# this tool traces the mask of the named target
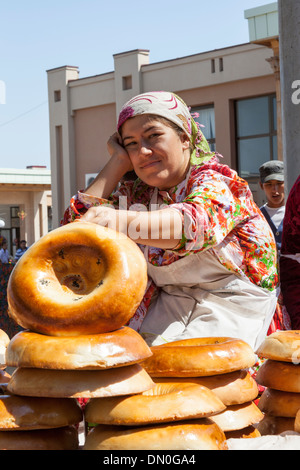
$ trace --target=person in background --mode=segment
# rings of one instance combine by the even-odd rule
[[[26,245],[28,245],[27,244],[26,240],[21,240],[20,243],[19,247],[16,252],[15,257],[15,261],[17,262],[20,258],[26,251],[28,249]]]
[[[284,180],[284,167],[283,162],[276,160],[272,160],[265,163],[259,168],[260,176],[260,185],[266,196],[267,202],[260,209],[264,215],[272,230],[274,235],[279,255],[280,255],[282,234],[283,221],[285,213],[285,203]]]
[[[283,301],[291,320],[291,329],[300,330],[300,177],[299,175],[287,198],[285,216],[283,224],[282,243],[280,261],[280,282]]]
[[[8,264],[12,259],[12,258],[8,251],[7,247],[7,243],[8,242],[4,241],[0,250],[0,260],[2,264]]]

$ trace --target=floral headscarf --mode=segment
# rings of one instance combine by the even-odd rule
[[[191,164],[199,164],[210,159],[215,153],[210,150],[209,145],[202,132],[199,124],[193,118],[188,107],[182,99],[174,93],[162,91],[156,91],[138,95],[128,101],[122,108],[119,117],[117,126],[118,130],[127,119],[142,114],[151,114],[160,116],[165,118],[176,124],[187,134],[194,149],[191,155]]]

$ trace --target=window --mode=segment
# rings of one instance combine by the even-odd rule
[[[20,217],[19,206],[13,206],[11,207],[10,208],[10,221],[11,227],[20,227]]]
[[[215,59],[211,59],[211,73],[215,73]]]
[[[193,107],[191,110],[191,114],[195,113],[199,115],[198,118],[194,116],[194,120],[205,127],[200,128],[201,129],[210,146],[211,151],[215,151],[216,147],[215,140],[215,115],[213,106],[204,106],[202,107]]]
[[[55,90],[54,93],[54,101],[57,102],[61,101],[61,91],[59,90]]]
[[[265,96],[248,99],[237,100],[235,104],[236,128],[237,156],[238,170],[240,176],[244,178],[251,177],[259,175],[259,168],[265,161],[277,159],[277,130],[276,107],[276,97],[274,94]]]

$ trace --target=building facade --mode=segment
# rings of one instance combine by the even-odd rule
[[[150,91],[165,90],[174,92],[181,96],[192,110],[199,114],[198,121],[204,125],[203,131],[212,148],[224,156],[222,161],[238,171],[239,175],[248,180],[257,203],[262,205],[264,196],[258,184],[258,168],[264,162],[271,159],[282,159],[280,116],[280,89],[276,64],[278,37],[273,31],[266,32],[263,38],[256,36],[248,43],[151,64],[149,51],[139,49],[114,55],[114,71],[80,79],[78,67],[66,66],[48,70],[48,88],[53,211],[53,227],[58,226],[65,209],[69,204],[71,196],[80,189],[84,189],[92,178],[101,170],[109,158],[106,146],[109,136],[115,132],[118,113],[125,102],[137,94]],[[256,13],[266,20],[272,13],[267,8],[248,12],[249,30]]]

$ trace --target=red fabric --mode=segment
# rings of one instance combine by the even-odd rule
[[[291,190],[287,199],[283,230],[280,263],[280,276],[281,290],[283,298],[283,302],[287,310],[291,320],[291,328],[299,330],[300,328],[300,263],[283,255],[300,253],[300,175]]]

